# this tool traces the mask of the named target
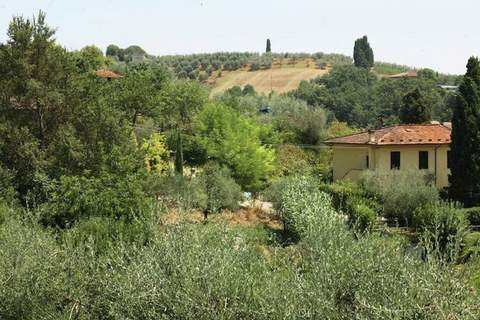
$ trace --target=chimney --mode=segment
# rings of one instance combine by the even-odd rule
[[[375,142],[375,131],[371,129],[369,129],[368,132],[369,141],[368,142],[372,144],[376,143]]]

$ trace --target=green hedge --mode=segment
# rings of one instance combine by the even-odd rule
[[[465,218],[466,218],[470,225],[475,226],[480,226],[480,207],[474,207],[472,208],[464,209]]]

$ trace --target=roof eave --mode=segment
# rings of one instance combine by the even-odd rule
[[[333,146],[334,145],[340,145],[361,146],[365,146],[369,145],[381,147],[379,146],[408,146],[435,145],[450,145],[451,141],[449,142],[436,142],[416,143],[375,143],[369,142],[365,143],[339,142],[324,142],[324,144]]]

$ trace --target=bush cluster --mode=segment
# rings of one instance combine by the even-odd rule
[[[362,233],[371,229],[374,225],[378,217],[377,212],[379,206],[375,199],[366,195],[364,190],[357,184],[350,182],[341,181],[333,184],[323,184],[320,186],[320,190],[329,194],[332,198],[332,206],[339,212],[348,216],[348,224],[354,229]]]
[[[478,207],[474,207],[472,208],[464,209],[463,211],[466,219],[470,225],[475,226],[480,226],[480,208]]]
[[[42,204],[38,209],[39,216],[42,223],[46,225],[64,228],[71,226],[80,219],[92,217],[96,216],[101,217],[106,217],[129,222],[142,218],[150,213],[151,209],[151,201],[144,191],[143,184],[138,176],[118,176],[106,174],[99,178],[92,177],[62,176],[60,180],[52,186],[48,193],[49,197],[48,201]]]
[[[439,199],[439,193],[435,186],[431,182],[429,174],[418,170],[378,170],[376,171],[369,171],[365,173],[362,179],[362,185],[365,191],[381,201],[382,214],[387,218],[397,222],[401,225],[412,225],[415,208],[437,202]]]
[[[188,177],[180,175],[162,176],[151,177],[147,183],[147,187],[148,193],[154,196],[161,205],[168,209],[174,209],[181,212],[187,212],[193,210],[200,210],[206,213],[217,213],[224,209],[234,211],[239,208],[239,204],[243,197],[241,188],[232,177],[229,169],[214,162],[210,162],[201,168],[201,171],[194,177]]]
[[[424,247],[428,250],[433,250],[442,256],[448,261],[457,261],[460,254],[461,248],[466,232],[466,224],[461,213],[456,204],[452,203],[437,202],[424,205],[416,209],[414,213],[413,222],[421,236],[421,240],[425,242]]]

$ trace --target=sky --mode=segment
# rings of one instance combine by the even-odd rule
[[[425,67],[446,73],[464,74],[467,60],[471,55],[480,55],[480,1],[473,0],[271,0],[86,0],[0,0],[0,42],[5,42],[8,25],[14,14],[30,17],[42,10],[46,12],[48,24],[57,29],[56,40],[70,51],[94,44],[104,50],[110,43],[125,47],[134,44],[139,45],[149,53],[155,55],[199,53],[223,51],[237,51],[264,52],[266,38],[271,38],[273,52],[329,52],[346,54],[351,56],[355,39],[367,34],[375,55],[375,60],[407,65],[418,68]]]

